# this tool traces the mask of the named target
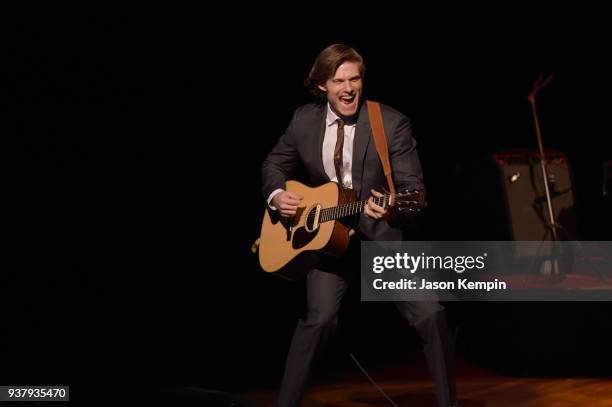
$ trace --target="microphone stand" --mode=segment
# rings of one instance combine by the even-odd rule
[[[543,78],[541,74],[534,84],[533,89],[529,95],[528,99],[531,105],[539,151],[541,168],[544,180],[545,193],[549,219],[549,226],[552,232],[552,241],[558,241],[557,228],[557,224],[555,220],[554,211],[548,180],[549,180],[546,160],[537,112],[535,100],[537,93],[551,82],[554,77],[551,73],[543,82]]]
[[[552,252],[551,259],[543,264],[545,270],[541,270],[542,274],[548,274],[554,279],[558,281],[563,278],[565,273],[561,272],[558,257],[560,253],[557,253],[558,248],[556,243],[559,239],[557,231],[559,226],[555,219],[554,210],[549,183],[549,178],[547,166],[547,161],[542,139],[538,116],[536,106],[536,95],[553,80],[554,75],[550,74],[544,81],[541,74],[535,82],[533,89],[529,95],[528,99],[531,105],[539,151],[540,163],[544,184],[550,229],[552,234]],[[550,264],[550,270],[546,270],[546,264]]]

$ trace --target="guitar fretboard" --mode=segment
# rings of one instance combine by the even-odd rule
[[[319,223],[321,223],[357,214],[362,212],[368,200],[363,200],[340,205],[334,207],[324,208],[321,210]],[[374,198],[374,203],[382,207],[388,207],[390,195],[386,194],[383,196],[378,198]]]

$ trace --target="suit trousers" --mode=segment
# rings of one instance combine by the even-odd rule
[[[347,279],[340,274],[316,269],[308,273],[306,282],[307,296],[307,312],[305,318],[298,321],[290,347],[279,394],[279,407],[296,407],[300,404],[315,357],[325,346],[330,334],[336,329],[341,302],[348,288]],[[444,407],[451,406],[456,397],[453,343],[449,334],[445,311],[438,301],[422,302],[394,302],[400,313],[416,330],[423,340],[425,358],[434,383],[438,404]]]

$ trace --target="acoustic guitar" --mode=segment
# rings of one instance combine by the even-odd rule
[[[286,190],[300,195],[304,198],[294,217],[281,217],[278,211],[265,210],[258,249],[260,265],[264,271],[292,280],[298,279],[315,266],[318,258],[317,253],[338,256],[342,255],[348,247],[351,229],[338,220],[363,212],[367,200],[357,201],[353,190],[342,189],[336,182],[329,182],[313,189],[297,181],[286,181]],[[417,211],[425,206],[425,191],[416,190],[393,194],[385,193],[381,198],[374,198],[374,202],[385,209],[392,204],[397,211]]]

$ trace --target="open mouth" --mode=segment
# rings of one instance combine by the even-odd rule
[[[349,95],[340,97],[341,104],[342,103],[346,105],[349,105],[353,103],[356,97],[356,96],[354,93],[353,95]]]

